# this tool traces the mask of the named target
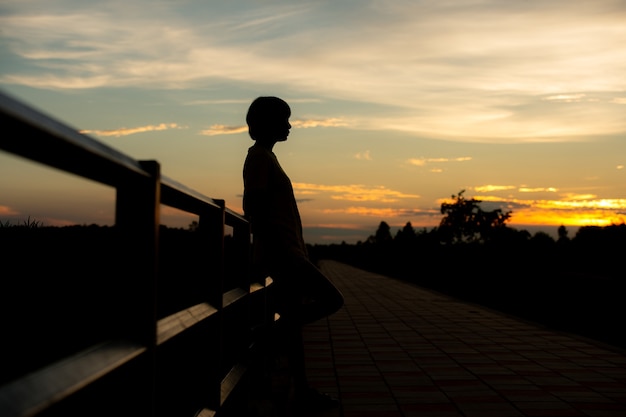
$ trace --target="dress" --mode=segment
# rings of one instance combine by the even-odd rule
[[[268,269],[273,264],[284,261],[286,257],[307,257],[307,252],[303,237],[301,220],[290,179],[280,165],[274,153],[262,146],[256,144],[249,148],[243,170],[244,186],[243,208],[246,216],[250,221],[254,238],[254,263]]]
[[[274,153],[257,143],[248,149],[243,171],[244,186],[243,207],[245,216],[249,219],[253,236],[253,267],[256,273],[265,276],[269,275],[275,281],[277,310],[285,320],[296,325],[306,324],[327,316],[338,310],[343,304],[343,296],[309,259],[303,237],[301,219],[290,179],[281,167]]]

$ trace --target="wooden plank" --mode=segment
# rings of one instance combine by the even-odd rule
[[[201,410],[193,417],[214,417],[216,414],[216,412],[207,408],[205,408]]]
[[[246,371],[246,368],[243,364],[239,363],[233,366],[221,383],[221,387],[220,406],[224,405],[224,404],[242,381],[242,379]]]
[[[223,295],[223,306],[224,308],[232,304],[237,302],[238,300],[242,299],[248,295],[248,292],[247,292],[240,288],[236,288],[234,289],[229,291],[224,294]]]
[[[207,303],[202,303],[171,315],[158,321],[157,326],[157,346],[172,338],[193,326],[199,323],[216,313],[218,310],[209,304]]]
[[[129,341],[119,340],[104,343],[85,350],[33,373],[27,375],[0,388],[0,416],[5,417],[26,417],[33,416],[57,402],[69,396],[146,351],[145,347]]]

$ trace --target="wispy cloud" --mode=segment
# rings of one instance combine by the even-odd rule
[[[20,213],[9,206],[4,205],[0,205],[0,215],[5,216],[12,216],[19,215]]]
[[[477,186],[473,187],[474,190],[478,192],[485,192],[504,191],[514,189],[516,188],[516,186],[508,185],[483,185],[481,186]]]
[[[522,193],[527,193],[548,192],[557,192],[558,190],[557,188],[551,187],[532,187],[534,188],[528,187],[521,187],[517,190]]]
[[[523,185],[519,186],[509,185],[499,185],[490,184],[484,185],[471,187],[474,191],[479,192],[494,192],[516,190],[521,193],[529,193],[552,192],[556,192],[559,190],[554,187],[530,187]]]
[[[472,157],[458,157],[454,158],[411,158],[407,160],[408,165],[420,166],[424,166],[428,164],[435,163],[461,162],[464,162],[472,160]]]
[[[292,127],[297,128],[303,128],[326,127],[344,127],[350,125],[347,121],[341,118],[329,118],[327,119],[316,119],[300,120],[296,120],[290,121]]]
[[[297,120],[289,121],[293,128],[304,128],[327,127],[336,127],[347,126],[346,122],[339,118],[329,118],[327,119],[319,119]],[[215,124],[206,129],[201,131],[200,134],[208,136],[225,135],[242,133],[248,131],[248,127],[244,125],[230,126],[219,124]]]
[[[209,128],[201,131],[200,134],[208,136],[225,135],[236,134],[245,132],[249,131],[247,126],[228,126],[220,124],[215,124]]]
[[[371,161],[372,159],[371,154],[369,150],[365,150],[367,151],[359,152],[353,156],[356,158],[354,159],[360,160],[364,160]]]
[[[555,95],[549,96],[544,98],[544,100],[551,101],[574,102],[581,102],[586,96],[586,94],[558,94],[560,95]]]
[[[353,185],[330,185],[303,183],[293,183],[293,187],[296,192],[301,195],[309,195],[323,193],[330,194],[330,198],[334,200],[357,201],[363,202],[366,201],[384,203],[391,203],[406,199],[417,199],[421,197],[416,194],[411,194],[389,189],[383,186],[367,186],[359,184]]]
[[[384,208],[362,207],[364,206],[356,207],[350,207],[335,209],[324,209],[323,212],[327,214],[345,214],[372,217],[377,217],[381,219],[390,219],[420,215],[425,215],[430,216],[435,213],[432,211],[426,211],[415,209],[389,208]]]
[[[91,134],[104,137],[113,136],[118,137],[154,131],[162,131],[172,129],[181,129],[184,128],[175,123],[163,123],[156,125],[151,125],[141,126],[129,128],[121,128],[106,130],[91,130],[87,129],[83,130],[80,130],[80,133],[85,134]]]

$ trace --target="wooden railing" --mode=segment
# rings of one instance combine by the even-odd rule
[[[248,390],[257,388],[248,384],[254,353],[274,320],[271,304],[271,281],[270,277],[252,278],[249,258],[251,235],[248,222],[239,214],[227,208],[224,201],[206,197],[162,175],[157,161],[137,161],[43,114],[4,94],[0,94],[0,105],[3,134],[0,144],[2,150],[114,188],[116,194],[114,238],[115,259],[106,258],[90,266],[79,283],[61,284],[63,276],[8,276],[8,263],[4,262],[1,287],[3,298],[12,300],[2,311],[2,348],[0,374],[0,417],[63,415],[68,416],[227,416],[244,414]],[[198,216],[198,228],[194,235],[193,267],[182,268],[190,259],[168,259],[168,277],[163,271],[160,214],[163,204]],[[27,292],[46,287],[45,302],[34,305]],[[13,293],[9,279],[29,281]],[[99,269],[112,263],[117,266],[105,268],[106,278]],[[171,302],[174,293],[178,295],[176,302]],[[91,272],[100,277],[92,280]]]

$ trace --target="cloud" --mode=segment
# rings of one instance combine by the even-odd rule
[[[15,216],[20,214],[20,213],[9,206],[0,205],[0,215],[5,216]]]
[[[473,187],[474,190],[478,192],[485,192],[502,191],[514,189],[516,188],[515,186],[507,185],[484,185],[482,186],[477,186]]]
[[[297,120],[289,121],[293,128],[303,128],[326,127],[336,127],[345,126],[348,124],[339,118],[329,118],[327,119],[319,119]],[[199,134],[208,136],[225,135],[236,134],[249,131],[247,125],[230,126],[219,124],[214,124],[208,129],[202,130]]]
[[[584,94],[558,94],[560,95],[556,95],[545,97],[544,100],[551,101],[573,102],[578,102],[583,101],[586,95]]]
[[[558,190],[557,188],[551,187],[537,187],[533,188],[525,187],[520,187],[517,191],[524,193],[545,192],[557,192]]]
[[[289,121],[293,128],[303,128],[326,127],[342,127],[347,126],[350,124],[341,118],[329,118],[327,119],[319,119],[297,120]]]
[[[364,160],[371,161],[372,159],[371,155],[369,150],[367,150],[363,152],[360,152],[354,155],[355,159],[360,160]]]
[[[385,219],[389,219],[401,217],[405,217],[419,215],[425,215],[430,216],[435,213],[432,211],[426,211],[414,209],[390,208],[380,208],[364,207],[349,207],[337,209],[324,209],[323,212],[327,214],[345,214],[380,218]]]
[[[517,189],[518,192],[523,193],[553,192],[557,192],[559,189],[552,187],[529,187],[525,186],[503,185],[492,185],[490,184],[488,185],[475,186],[471,188],[477,192],[492,192],[505,191]]]
[[[405,199],[417,199],[421,197],[416,194],[409,194],[389,189],[383,186],[347,185],[328,185],[304,183],[293,183],[294,190],[299,194],[310,194],[325,193],[330,194],[330,198],[334,200],[357,201],[363,202],[364,201],[390,203],[399,201]]]
[[[420,166],[424,166],[430,163],[437,163],[460,162],[464,162],[472,160],[472,157],[459,157],[455,158],[411,158],[407,160],[408,165]]]
[[[153,131],[162,131],[170,129],[181,129],[182,127],[175,123],[163,123],[156,125],[149,125],[130,128],[122,128],[107,130],[80,130],[80,133],[85,134],[93,134],[99,136],[114,136],[118,137]]]
[[[239,133],[248,132],[248,126],[228,126],[220,124],[214,124],[208,129],[202,130],[199,134],[209,136],[224,135],[237,134]]]

